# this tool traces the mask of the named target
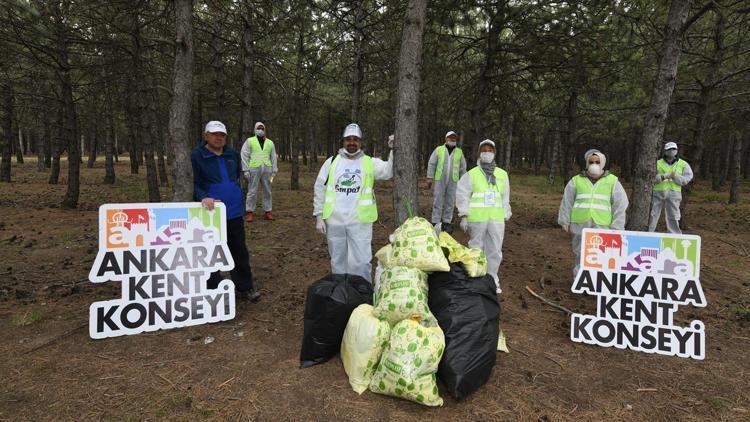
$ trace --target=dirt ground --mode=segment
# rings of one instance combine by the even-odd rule
[[[312,184],[318,167],[302,173],[302,191],[289,191],[289,168],[284,166],[274,185],[275,222],[260,220],[246,226],[253,269],[264,296],[258,304],[241,304],[233,321],[95,341],[87,336],[88,309],[91,302],[119,297],[121,287],[113,282],[95,285],[86,279],[97,252],[97,207],[104,202],[142,202],[147,196],[144,175],[130,175],[127,161],[117,164],[117,185],[103,186],[103,163],[82,171],[81,204],[78,210],[58,209],[66,185],[47,185],[47,173],[36,173],[36,163],[29,159],[25,165],[13,165],[13,184],[0,184],[0,327],[0,420],[97,419],[403,420],[408,419],[465,420],[750,420],[750,358],[750,182],[743,183],[744,201],[738,206],[726,206],[727,192],[712,192],[701,183],[691,201],[690,232],[703,236],[702,282],[708,302],[707,308],[680,307],[675,320],[680,325],[697,318],[706,324],[707,350],[704,362],[577,344],[568,340],[569,316],[531,297],[525,286],[572,310],[594,313],[594,298],[570,293],[572,258],[568,235],[555,225],[561,189],[544,188],[543,178],[511,172],[513,217],[506,228],[502,274],[503,284],[501,324],[508,337],[509,354],[498,353],[498,362],[488,383],[462,403],[443,392],[444,406],[434,409],[369,392],[357,396],[351,389],[338,357],[323,365],[299,370],[305,290],[329,270],[325,239],[315,231],[311,213]],[[393,227],[389,182],[377,185],[381,221],[374,228],[374,250],[384,244]],[[421,199],[422,215],[426,215],[431,198],[425,190]],[[465,243],[465,234],[456,238]]]

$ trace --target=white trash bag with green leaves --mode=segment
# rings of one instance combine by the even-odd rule
[[[388,345],[381,356],[380,362],[369,386],[370,390],[376,393],[398,397],[429,406],[441,406],[444,402],[439,395],[435,375],[445,347],[444,335],[439,326],[425,327],[413,320],[408,319],[400,322],[393,327]]]
[[[373,313],[377,318],[388,321],[392,326],[405,319],[414,319],[418,321],[425,321],[427,325],[433,325],[437,322],[428,307],[428,295],[427,274],[415,268],[398,266],[385,269],[382,273],[376,295]]]

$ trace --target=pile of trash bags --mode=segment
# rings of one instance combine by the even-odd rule
[[[341,359],[352,389],[360,394],[368,388],[375,393],[390,395],[430,406],[442,406],[436,379],[440,378],[454,397],[464,399],[488,380],[495,362],[499,330],[499,306],[492,277],[486,275],[486,258],[481,250],[464,247],[445,232],[436,235],[431,224],[423,218],[411,217],[392,234],[390,243],[377,252],[378,263],[374,291],[362,278],[349,275],[330,275],[313,284],[308,291],[305,312],[305,331],[300,359],[303,367],[327,361],[340,349]]]

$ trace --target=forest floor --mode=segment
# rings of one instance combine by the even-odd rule
[[[569,340],[569,316],[531,297],[525,285],[567,308],[593,314],[595,299],[570,293],[572,258],[569,236],[555,224],[562,188],[546,188],[543,176],[511,174],[513,216],[505,230],[501,324],[507,336],[510,354],[501,353],[488,383],[462,403],[443,391],[444,405],[437,409],[369,392],[359,395],[351,390],[339,358],[307,369],[298,369],[306,288],[330,270],[325,239],[315,231],[311,211],[312,184],[318,169],[302,169],[301,191],[289,191],[289,168],[284,165],[274,184],[275,222],[259,220],[246,226],[253,269],[264,297],[256,304],[240,304],[233,321],[94,341],[86,333],[90,303],[120,297],[120,286],[113,282],[95,285],[86,279],[97,252],[97,214],[100,203],[145,201],[145,175],[130,175],[127,160],[116,164],[118,182],[113,186],[102,185],[103,163],[97,162],[94,169],[82,169],[80,208],[76,210],[59,209],[66,185],[47,185],[47,173],[38,173],[33,159],[22,165],[13,164],[13,183],[0,185],[0,309],[0,420],[109,419],[396,420],[603,420],[750,420],[750,237],[750,182],[740,186],[745,197],[740,205],[726,206],[728,191],[714,192],[701,182],[691,198],[690,232],[703,237],[701,279],[709,305],[705,308],[681,307],[676,316],[678,326],[696,318],[706,323],[706,359],[701,361],[578,344]],[[385,244],[393,224],[390,181],[377,186],[381,219],[374,227],[374,250]],[[419,203],[424,216],[429,208],[431,197],[424,189]],[[455,237],[465,244],[463,232]],[[64,161],[61,182],[66,178]]]

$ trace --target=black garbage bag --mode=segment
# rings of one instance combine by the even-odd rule
[[[343,335],[351,313],[358,306],[363,303],[372,304],[373,298],[373,289],[371,283],[359,276],[347,274],[329,274],[311,285],[308,289],[305,303],[303,340],[300,355],[300,367],[304,368],[328,361],[339,352]]]
[[[486,383],[496,362],[496,351],[499,332],[499,323],[500,307],[497,299],[495,283],[491,276],[470,278],[461,264],[451,263],[451,270],[447,272],[434,272],[428,277],[429,289],[428,304],[445,335],[445,350],[439,365],[437,375],[448,388],[450,393],[458,400],[464,399],[470,394]]]

